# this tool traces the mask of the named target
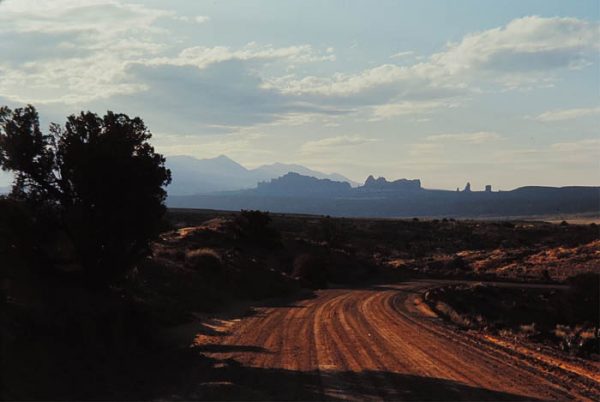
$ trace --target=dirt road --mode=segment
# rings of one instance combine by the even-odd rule
[[[433,315],[418,299],[426,289],[441,283],[420,281],[392,286],[367,289],[330,289],[317,292],[317,297],[289,305],[260,308],[254,315],[236,321],[215,323],[214,331],[197,337],[196,348],[215,362],[211,377],[202,381],[189,395],[201,398],[265,399],[436,400],[464,400],[599,399],[600,379],[597,364],[578,365],[525,348],[514,348],[509,344],[451,328]]]

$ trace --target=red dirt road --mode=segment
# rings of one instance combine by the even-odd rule
[[[600,399],[600,377],[597,364],[575,364],[522,347],[514,348],[507,343],[450,328],[418,302],[420,296],[426,289],[441,283],[433,281],[420,281],[370,289],[332,289],[317,292],[317,297],[286,306],[260,308],[255,315],[228,324],[209,335],[198,336],[196,349],[215,361],[211,378],[195,385],[189,396],[212,399],[296,399],[307,400],[338,399],[363,400],[531,400]]]

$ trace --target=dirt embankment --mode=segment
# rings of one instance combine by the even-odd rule
[[[428,291],[424,298],[431,308],[451,322],[464,329],[476,330],[489,335],[498,335],[511,338],[527,344],[563,352],[571,355],[600,361],[600,276],[588,273],[571,278],[567,285],[557,286],[520,287],[509,285],[476,283],[447,285]]]

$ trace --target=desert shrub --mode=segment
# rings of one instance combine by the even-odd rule
[[[327,287],[328,273],[328,262],[326,257],[307,253],[305,253],[296,257],[293,264],[292,276],[299,279],[310,287],[319,288],[323,288]]]
[[[600,288],[600,274],[592,272],[586,272],[568,278],[566,282],[569,286],[571,292],[575,294],[579,297],[583,297],[588,301],[597,300],[599,296]]]
[[[571,354],[579,356],[587,356],[600,353],[600,346],[597,328],[590,328],[580,325],[573,327],[562,325],[557,325],[553,332],[556,337],[559,341],[559,345],[561,349]]]
[[[548,269],[543,269],[541,272],[541,274],[542,280],[547,281],[551,281],[552,279],[552,278]]]
[[[317,229],[314,234],[316,239],[325,242],[330,247],[339,247],[343,243],[346,238],[345,230],[342,227],[340,220],[336,219],[335,220],[328,216],[320,219],[318,224]]]
[[[428,269],[433,270],[442,270],[445,266],[444,262],[439,260],[430,260],[432,261],[428,261],[426,265]]]
[[[186,255],[185,251],[177,248],[162,248],[164,249],[159,249],[154,252],[154,254],[156,257],[168,259],[176,261],[185,261]]]
[[[460,270],[468,270],[469,268],[469,264],[465,261],[463,257],[457,255],[452,258],[447,264],[447,268],[451,269]]]
[[[596,327],[600,327],[600,274],[591,272],[587,272],[572,277],[567,280],[569,287],[567,294],[567,303],[571,308],[571,313],[573,319],[583,320],[589,322]]]
[[[185,254],[186,265],[195,270],[212,276],[221,273],[222,269],[222,260],[219,254],[212,249],[206,248],[202,248],[198,249],[190,250]]]
[[[304,253],[297,256],[294,261],[292,276],[304,281],[308,286],[316,288],[322,288],[326,287],[328,282],[347,284],[357,283],[367,279],[376,271],[373,263],[365,259],[361,258],[341,252],[330,252],[322,254],[314,253]]]
[[[296,288],[297,284],[276,270],[266,269],[262,266],[258,265],[254,265],[250,264],[237,272],[231,279],[233,293],[236,297],[257,300],[276,297],[289,296]]]
[[[358,283],[367,279],[374,273],[374,268],[373,264],[365,259],[339,252],[329,254],[327,266],[328,280],[335,283],[349,284]]]
[[[213,311],[223,305],[223,300],[229,296],[229,289],[226,285],[226,276],[220,273],[215,275],[184,268],[179,262],[155,259],[147,259],[140,266],[138,276],[133,284],[136,296],[141,297],[145,304],[152,313],[152,317],[164,325],[173,325],[189,320],[191,311]]]
[[[240,214],[235,219],[233,223],[235,231],[238,237],[245,240],[256,244],[268,246],[279,246],[281,243],[281,234],[271,226],[272,219],[269,213],[256,210],[241,210]]]

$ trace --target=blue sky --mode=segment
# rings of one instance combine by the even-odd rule
[[[394,178],[421,178],[426,187],[452,189],[470,181],[476,189],[488,184],[504,190],[524,185],[600,185],[600,7],[597,1],[246,1],[57,0],[52,2],[31,0],[5,0],[0,3],[0,102],[15,107],[30,102],[39,108],[44,122],[63,122],[66,115],[87,109],[100,113],[108,109],[141,116],[152,130],[157,149],[167,155],[185,154],[209,158],[223,153],[249,167],[277,161],[301,164],[328,172],[338,172],[361,182],[369,173]]]

